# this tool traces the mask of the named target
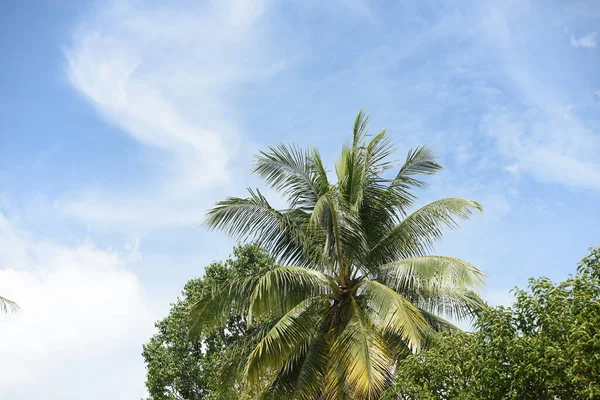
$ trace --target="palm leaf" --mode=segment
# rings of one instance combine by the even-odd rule
[[[419,348],[422,341],[427,332],[428,324],[418,308],[407,299],[389,287],[379,282],[370,280],[367,280],[361,283],[361,287],[364,291],[361,296],[367,300],[371,318],[380,328],[381,332],[395,334],[401,336],[410,347],[414,348]]]
[[[194,334],[199,334],[202,332],[209,333],[225,325],[225,324],[231,316],[239,316],[246,317],[250,306],[250,297],[248,294],[254,291],[264,272],[263,273],[244,277],[230,278],[223,282],[205,286],[201,295],[190,311],[190,321],[191,329]]]
[[[220,202],[208,212],[205,225],[212,229],[222,230],[231,236],[239,240],[245,240],[252,239],[260,246],[267,250],[283,263],[287,263],[313,266],[318,263],[314,242],[318,240],[311,231],[307,228],[309,215],[300,210],[293,210],[282,212],[272,208],[264,196],[258,191],[249,190],[250,198],[240,198],[232,197]]]
[[[330,193],[325,195],[320,199],[312,213],[310,220],[310,226],[316,228],[320,228],[326,237],[323,246],[327,253],[327,258],[342,261],[344,258],[349,259],[359,259],[364,256],[367,250],[367,241],[361,223],[360,217],[357,213],[343,198],[337,197]],[[339,266],[343,269],[349,267],[349,263],[343,263]]]
[[[261,375],[266,371],[276,371],[292,364],[296,357],[306,351],[311,342],[320,333],[320,326],[323,321],[325,308],[328,304],[319,295],[303,301],[283,316],[254,348],[248,359],[244,371],[245,380],[250,387],[256,386],[260,381]]]
[[[442,169],[442,167],[436,160],[436,158],[432,150],[426,146],[421,146],[414,149],[410,150],[407,155],[405,162],[399,171],[397,175],[390,185],[390,189],[402,188],[407,190],[410,186],[421,188],[427,187],[425,183],[414,178],[415,175],[432,175]]]
[[[357,115],[354,122],[353,131],[353,138],[352,147],[357,148],[362,143],[364,138],[366,135],[366,130],[369,120],[369,116],[364,113],[362,108]]]
[[[460,331],[460,328],[459,328],[450,322],[443,318],[437,315],[423,309],[420,309],[420,311],[430,327],[436,332],[443,332]]]
[[[248,315],[248,321],[251,325],[255,317],[259,318],[272,315],[280,315],[284,314],[299,303],[307,298],[322,294],[332,294],[336,289],[335,282],[328,276],[318,271],[295,266],[285,266],[281,267],[277,267],[265,273],[258,281],[250,297]]]
[[[290,208],[300,208],[309,211],[321,196],[329,190],[328,185],[323,185],[321,173],[318,169],[319,165],[315,163],[312,152],[302,150],[295,146],[288,147],[282,144],[275,147],[270,147],[268,152],[260,152],[256,159],[252,172],[264,179],[272,188],[288,197]]]
[[[351,308],[353,313],[350,319],[339,335],[334,340],[332,347],[332,355],[335,365],[342,371],[346,382],[357,399],[377,399],[389,383],[393,362],[387,350],[384,342],[376,327],[364,314],[356,301],[352,301]]]
[[[461,288],[437,287],[436,288],[417,291],[406,290],[402,292],[403,296],[407,298],[416,306],[431,313],[461,321],[464,320],[472,320],[480,314],[485,309],[486,305],[479,296],[470,290]]]
[[[327,171],[324,166],[319,150],[316,148],[310,148],[311,156],[312,166],[314,170],[315,178],[314,176],[315,184],[317,189],[316,193],[318,193],[320,198],[322,196],[331,190],[330,184],[328,180]]]
[[[356,176],[360,173],[357,193],[353,197],[353,204],[357,210],[361,209],[363,202],[367,196],[374,197],[381,197],[387,188],[383,183],[386,182],[379,176],[385,171],[390,168],[392,163],[386,159],[392,154],[394,149],[392,141],[385,130],[373,138],[364,149],[361,149],[364,154],[359,159],[363,164],[358,166],[361,170],[356,172]]]
[[[319,398],[319,394],[323,391],[323,383],[325,379],[329,357],[328,357],[330,349],[329,344],[324,335],[320,335],[314,340],[309,349],[298,372],[298,375],[292,398],[300,400],[310,400]]]
[[[249,356],[257,343],[264,338],[277,322],[277,320],[268,320],[266,321],[256,322],[245,331],[244,335],[240,336],[234,341],[230,343],[225,347],[223,361],[220,369],[218,372],[219,380],[216,385],[215,392],[216,398],[225,398],[231,391],[231,387],[235,386],[240,392],[244,386],[243,375],[244,368]]]
[[[445,226],[455,230],[458,226],[457,219],[466,220],[471,216],[474,209],[482,211],[481,205],[476,202],[459,198],[446,198],[427,204],[407,217],[397,225],[371,249],[370,263],[383,264],[394,260],[426,255],[436,242],[442,238],[442,231]]]
[[[479,288],[483,282],[484,274],[474,266],[462,260],[456,258],[439,256],[425,256],[412,258],[389,263],[380,268],[377,280],[405,296],[412,302],[425,310],[459,319],[471,318],[483,308],[483,301],[474,295],[473,290]]]
[[[471,264],[462,260],[456,258],[443,256],[422,256],[392,262],[384,265],[378,268],[378,280],[396,290],[402,290],[402,288],[409,287],[415,290],[420,290],[426,286],[429,287],[438,286],[459,287],[475,289],[482,285],[484,276],[483,272]]]
[[[0,297],[0,312],[6,313],[11,312],[15,312],[19,310],[19,308],[18,304],[8,299],[1,296]]]
[[[349,399],[346,386],[346,380],[342,370],[336,364],[338,361],[334,359],[334,354],[330,349],[328,364],[324,380],[323,389],[323,394],[322,396],[323,400],[344,400]]]

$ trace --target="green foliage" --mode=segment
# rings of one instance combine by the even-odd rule
[[[595,248],[579,265],[575,276],[555,285],[548,278],[530,279],[529,290],[516,290],[516,302],[510,308],[500,307],[485,310],[476,325],[478,329],[474,334],[454,333],[437,337],[432,349],[411,356],[400,362],[396,376],[396,383],[385,399],[431,400],[436,399],[528,399],[545,400],[596,399],[600,398],[600,248]]]
[[[221,380],[225,376],[236,376],[240,367],[239,360],[240,354],[244,355],[251,350],[246,340],[253,335],[246,330],[246,325],[241,316],[233,316],[221,326],[211,331],[197,335],[190,335],[190,311],[200,298],[205,289],[231,278],[242,278],[273,268],[273,259],[255,245],[247,245],[235,247],[233,257],[225,262],[212,264],[206,267],[204,277],[200,279],[191,279],[185,286],[181,297],[172,306],[168,316],[155,324],[158,332],[144,345],[143,354],[147,368],[147,379],[146,384],[150,395],[149,400],[191,400],[226,399],[237,400],[243,398],[235,379],[225,382]]]
[[[242,380],[245,393],[254,393],[253,398],[330,399],[378,399],[390,382],[397,358],[425,345],[433,331],[455,329],[443,317],[470,319],[482,309],[482,303],[474,292],[483,279],[481,271],[466,262],[449,257],[428,256],[445,228],[453,228],[481,207],[478,203],[460,198],[441,199],[409,213],[416,197],[411,191],[427,187],[420,177],[436,173],[441,167],[429,149],[422,147],[410,151],[401,166],[391,159],[395,149],[386,130],[370,138],[366,131],[368,119],[361,111],[355,120],[351,142],[345,145],[335,166],[336,182],[331,182],[317,149],[277,145],[257,155],[253,171],[288,201],[287,209],[274,209],[259,190],[250,190],[247,198],[230,197],[220,202],[207,214],[207,227],[224,231],[237,238],[253,240],[284,265],[249,276],[231,277],[212,287],[207,287],[194,307],[192,323],[196,331],[206,334],[234,316],[241,316],[256,338],[245,358],[240,357]]]

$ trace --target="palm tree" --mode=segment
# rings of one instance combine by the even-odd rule
[[[252,171],[288,200],[288,209],[275,210],[259,190],[250,190],[247,198],[230,197],[218,203],[208,213],[205,223],[209,228],[221,230],[241,240],[254,240],[279,260],[280,266],[248,278],[226,281],[206,292],[193,311],[196,330],[219,326],[232,315],[242,316],[255,334],[255,341],[244,355],[239,370],[243,384],[259,398],[326,399],[377,399],[387,386],[399,357],[422,348],[431,332],[455,328],[441,316],[458,319],[471,318],[483,304],[473,290],[482,283],[483,273],[469,263],[455,258],[429,255],[433,245],[441,238],[443,227],[457,228],[457,220],[467,219],[474,210],[483,210],[477,202],[458,198],[448,198],[436,201],[408,213],[416,198],[410,189],[427,187],[418,175],[432,175],[442,168],[427,147],[409,151],[406,160],[394,174],[391,170],[397,165],[388,159],[395,150],[386,130],[367,140],[366,130],[368,119],[361,110],[354,123],[352,142],[344,147],[335,167],[336,183],[331,182],[318,150],[278,145],[258,154]]]

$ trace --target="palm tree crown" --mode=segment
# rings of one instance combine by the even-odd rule
[[[254,390],[258,398],[339,399],[377,399],[388,384],[397,358],[423,347],[430,332],[454,328],[443,317],[470,318],[483,304],[473,291],[482,281],[483,273],[469,263],[455,258],[429,255],[433,245],[441,238],[443,227],[456,228],[458,220],[465,219],[482,207],[476,202],[459,198],[448,198],[432,202],[411,213],[409,209],[416,199],[410,190],[427,186],[418,176],[435,174],[441,168],[428,148],[422,147],[409,151],[404,163],[394,172],[395,163],[389,159],[395,150],[386,130],[370,138],[366,132],[368,118],[360,111],[354,123],[352,141],[344,147],[335,167],[336,183],[331,182],[317,149],[280,145],[270,148],[256,157],[253,172],[287,199],[288,209],[275,210],[259,190],[250,190],[247,198],[232,197],[220,202],[207,213],[207,227],[224,231],[239,239],[255,241],[277,258],[281,265],[255,276],[228,281],[208,291],[192,313],[200,330],[218,326],[232,315],[243,316],[256,333],[255,341],[245,354],[240,373],[247,390]]]

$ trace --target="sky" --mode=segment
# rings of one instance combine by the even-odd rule
[[[599,245],[600,158],[600,3],[594,0],[446,1],[287,0],[123,1],[26,0],[0,3],[0,295],[19,301],[21,312],[0,318],[0,399],[25,400],[44,399],[139,399],[145,395],[142,345],[154,333],[153,322],[164,316],[188,279],[202,275],[205,264],[227,258],[235,242],[220,233],[206,231],[201,225],[206,210],[216,201],[230,195],[243,196],[247,187],[263,187],[249,172],[253,153],[279,142],[318,146],[330,166],[350,135],[353,118],[361,108],[371,115],[371,133],[386,129],[393,135],[401,159],[410,148],[423,144],[433,147],[445,169],[431,180],[431,189],[418,193],[420,204],[441,197],[464,197],[481,202],[486,210],[447,234],[435,252],[462,258],[483,269],[488,276],[481,295],[492,304],[510,304],[512,287],[526,287],[529,277],[567,278],[589,247]]]

